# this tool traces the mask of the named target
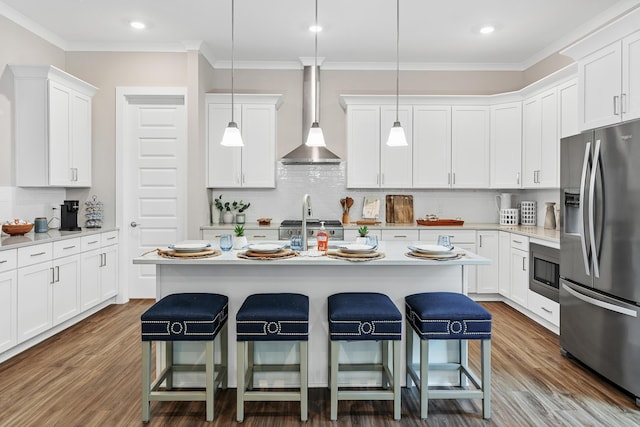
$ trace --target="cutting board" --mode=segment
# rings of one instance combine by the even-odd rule
[[[413,224],[414,220],[413,200],[413,196],[409,195],[386,195],[386,223],[409,223]]]

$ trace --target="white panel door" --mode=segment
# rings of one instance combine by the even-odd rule
[[[450,188],[451,157],[451,106],[414,106],[413,111],[413,188]]]
[[[127,212],[124,216],[129,233],[126,240],[130,258],[136,257],[145,252],[185,239],[186,235],[186,155],[187,151],[186,110],[183,96],[157,96],[128,97],[127,111],[125,117],[124,136],[125,134],[124,149],[128,156],[128,166],[125,175],[129,177],[129,182],[124,183],[125,200]],[[129,260],[128,267],[129,298],[155,298],[155,266],[134,266]]]

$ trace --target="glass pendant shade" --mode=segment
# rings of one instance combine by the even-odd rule
[[[242,139],[241,133],[236,123],[231,120],[228,125],[224,132],[223,137],[221,143],[222,146],[233,147],[241,147],[244,145]]]
[[[389,136],[386,144],[391,147],[406,146],[408,145],[406,138],[405,133],[399,121],[395,121],[389,133]]]
[[[313,122],[309,131],[305,145],[313,147],[324,147],[326,146],[324,138],[322,129],[320,127],[318,122]]]

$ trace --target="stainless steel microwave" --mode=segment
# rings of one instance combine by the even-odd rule
[[[559,259],[559,250],[557,249],[533,243],[530,243],[529,289],[554,301],[559,302],[559,289],[560,281],[559,268],[560,264]]]

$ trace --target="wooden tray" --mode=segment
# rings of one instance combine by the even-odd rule
[[[381,222],[376,220],[370,219],[372,220],[362,219],[361,220],[357,220],[356,223],[358,225],[377,225],[381,224]]]
[[[464,220],[452,219],[447,219],[427,220],[417,219],[416,221],[418,225],[429,226],[461,226],[464,224]]]
[[[178,251],[167,249],[169,250],[156,249],[157,255],[167,258],[202,258],[213,257],[221,255],[221,251],[217,249],[207,249],[202,251],[196,252],[176,252]]]

